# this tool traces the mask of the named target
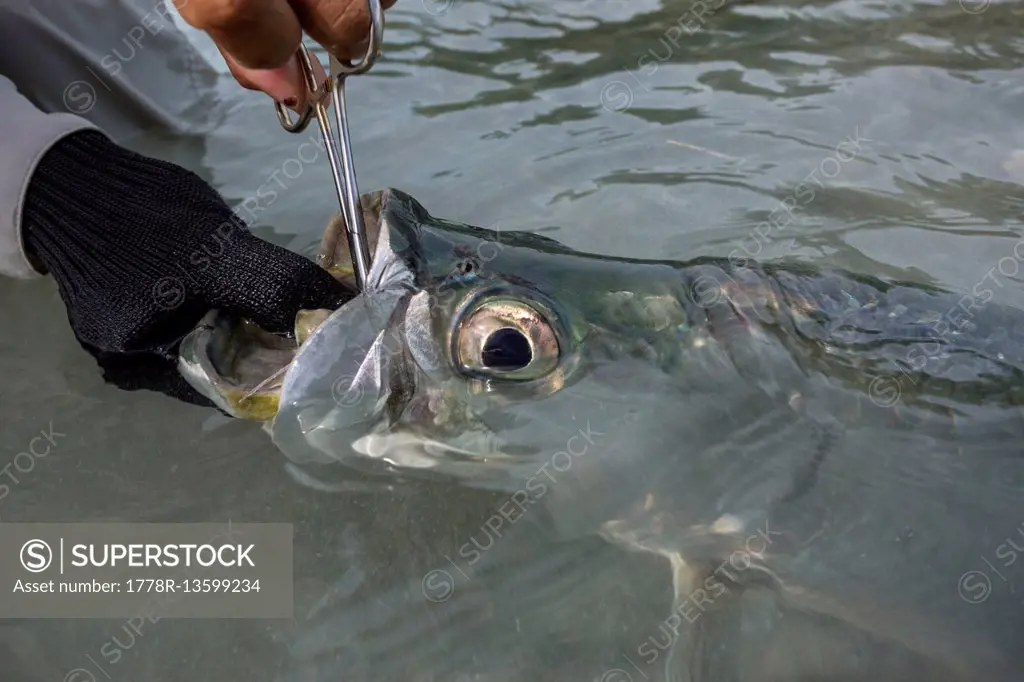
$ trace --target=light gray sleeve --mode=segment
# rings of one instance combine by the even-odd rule
[[[20,231],[23,202],[28,182],[40,159],[56,141],[73,132],[95,127],[86,119],[67,113],[43,113],[21,95],[9,80],[0,76],[0,114],[3,118],[3,132],[0,136],[0,274],[11,277],[28,278],[40,275],[31,266],[24,254]]]
[[[118,143],[133,147],[132,141],[151,131],[202,135],[216,126],[223,115],[216,89],[219,73],[180,29],[181,19],[169,0],[0,0],[0,209],[0,276],[26,278],[38,276],[25,257],[19,232],[26,186],[41,156],[59,139],[79,129],[100,129]]]

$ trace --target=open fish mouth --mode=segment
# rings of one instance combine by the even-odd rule
[[[200,322],[182,341],[179,351],[178,371],[193,388],[227,414],[238,418],[268,423],[278,414],[280,394],[286,374],[303,344],[334,311],[328,310],[300,310],[296,316],[294,328],[291,334],[274,334],[262,329],[250,321],[213,309]],[[326,226],[315,261],[346,286],[355,289],[355,279],[344,234],[346,229],[342,218],[336,215]],[[368,193],[360,199],[371,247],[375,249],[381,229],[381,208],[386,200],[387,191]]]

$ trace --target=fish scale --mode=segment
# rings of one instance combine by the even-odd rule
[[[855,371],[863,383],[881,375],[901,379],[907,390],[905,397],[930,394],[949,397],[959,389],[1000,402],[1024,404],[1024,328],[1022,311],[997,304],[975,305],[971,318],[963,313],[975,299],[929,287],[884,281],[846,273],[809,271],[804,265],[794,273],[774,264],[763,268],[734,268],[726,260],[717,264],[724,282],[723,295],[731,301],[741,317],[749,323],[776,329],[782,339],[828,373]]]

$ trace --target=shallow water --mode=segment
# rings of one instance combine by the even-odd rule
[[[1018,3],[993,1],[763,2],[695,18],[690,2],[402,0],[388,15],[386,53],[372,72],[349,85],[361,190],[393,186],[418,198],[433,214],[482,226],[541,231],[576,248],[624,256],[682,259],[739,252],[761,260],[788,255],[865,272],[968,289],[989,277],[998,300],[1024,308],[1018,242],[1024,234],[1024,39],[1019,32],[1024,10]],[[52,282],[0,282],[0,301],[7,324],[0,336],[2,463],[48,425],[63,435],[52,454],[21,474],[0,505],[2,521],[286,521],[296,525],[294,621],[160,621],[131,636],[120,621],[6,621],[0,625],[0,679],[63,680],[76,668],[90,672],[71,679],[256,681],[385,680],[628,680],[611,672],[664,622],[671,592],[667,561],[657,556],[622,551],[593,536],[564,541],[565,520],[530,514],[496,533],[484,526],[508,498],[449,485],[403,483],[385,491],[351,482],[348,491],[315,490],[297,480],[260,430],[151,394],[125,394],[104,385],[90,359],[75,343]],[[225,85],[230,114],[225,125],[196,146],[155,136],[139,146],[193,165],[234,202],[243,202],[276,172],[285,185],[274,202],[259,204],[260,235],[309,254],[334,209],[326,160],[296,161],[307,138],[281,132],[265,98]],[[661,678],[660,664],[628,668],[632,680]],[[985,528],[993,548],[1022,521],[1010,518],[1004,528]],[[114,663],[99,653],[115,636],[123,655]],[[469,542],[480,547],[478,560],[459,553]],[[801,183],[812,183],[814,198],[797,192]],[[779,206],[796,206],[788,220]]]

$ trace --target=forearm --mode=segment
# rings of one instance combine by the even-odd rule
[[[123,144],[148,129],[167,129],[182,133],[204,130],[215,122],[212,87],[217,75],[198,55],[172,21],[175,9],[153,0],[0,0],[0,111],[5,121],[0,137],[0,276],[27,278],[38,274],[24,255],[22,235],[26,190],[42,156],[58,141],[74,131],[100,128],[112,139]]]
[[[4,132],[0,136],[0,275],[19,278],[28,278],[40,276],[27,257],[22,238],[22,227],[24,204],[28,184],[42,157],[57,142],[72,133],[86,129],[95,129],[94,125],[83,118],[67,113],[46,114],[38,109],[20,94],[11,82],[0,75],[0,110],[4,117]]]

